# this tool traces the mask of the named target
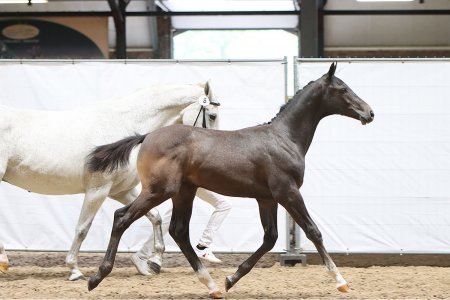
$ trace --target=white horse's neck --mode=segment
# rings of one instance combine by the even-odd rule
[[[163,85],[140,89],[131,95],[111,101],[98,104],[97,109],[111,116],[120,116],[121,120],[128,119],[134,123],[130,125],[133,132],[146,133],[159,127],[171,124],[182,122],[182,115],[187,107],[197,102],[197,99],[204,94],[203,90],[200,86],[194,85]],[[128,127],[128,123],[124,122],[124,127]]]

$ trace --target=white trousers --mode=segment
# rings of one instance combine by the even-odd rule
[[[229,212],[231,208],[230,202],[220,195],[205,189],[199,188],[196,195],[198,197],[202,200],[208,203],[214,207],[214,211],[211,215],[209,220],[198,243],[198,244],[209,247],[213,241],[214,236],[222,224]],[[148,259],[152,256],[154,251],[153,232],[152,235],[137,253],[141,259]],[[162,230],[163,238],[168,233],[172,212],[172,207],[165,212],[165,213],[161,215],[162,219]]]

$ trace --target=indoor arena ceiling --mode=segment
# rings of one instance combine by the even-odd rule
[[[323,11],[324,17],[325,47],[354,47],[383,46],[387,44],[394,46],[448,46],[448,26],[450,22],[450,0],[377,1],[345,0],[321,0],[326,3]],[[127,27],[130,32],[128,39],[129,46],[140,47],[143,37],[151,36],[148,24],[144,17],[149,17],[155,14],[155,7],[159,7],[162,11],[156,13],[171,15],[171,25],[174,30],[201,29],[281,29],[298,30],[299,9],[297,0],[131,0],[127,7]],[[42,14],[47,16],[60,14],[69,15],[111,15],[111,9],[107,0],[48,0],[48,3],[28,5],[24,4],[0,4],[0,15],[4,17],[31,16]],[[385,38],[392,32],[392,28],[397,29],[393,38]],[[135,40],[132,33],[141,32]]]

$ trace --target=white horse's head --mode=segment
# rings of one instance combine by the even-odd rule
[[[204,127],[214,129],[218,129],[219,119],[219,109],[218,107],[220,104],[214,96],[211,89],[209,82],[206,82],[206,84],[201,84],[197,85],[204,91],[196,102],[191,104],[185,108],[182,112],[182,124],[189,125],[199,127]],[[206,101],[206,105],[199,104],[202,100]]]

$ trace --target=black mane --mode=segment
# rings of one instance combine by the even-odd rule
[[[267,125],[272,123],[286,108],[292,105],[292,103],[296,102],[297,99],[300,98],[301,95],[305,88],[309,86],[310,84],[314,82],[315,81],[311,81],[301,89],[297,90],[294,96],[287,101],[286,103],[281,106],[279,111],[270,121],[263,124],[263,125]]]

